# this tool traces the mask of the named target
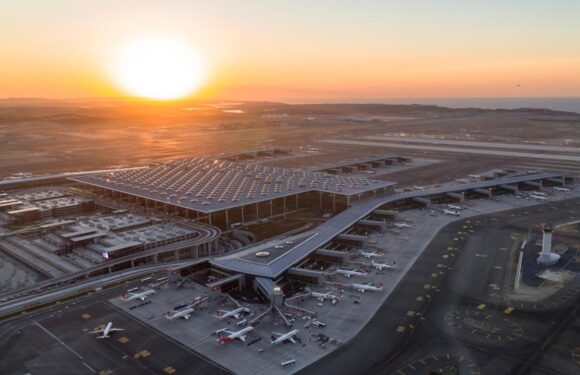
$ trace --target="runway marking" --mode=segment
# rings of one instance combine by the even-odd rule
[[[122,343],[126,343],[130,341],[129,338],[128,338],[125,336],[122,337],[117,340]]]
[[[407,311],[406,316],[411,317],[413,317],[415,314],[415,312],[410,310],[411,311]]]
[[[176,371],[173,367],[169,366],[166,367],[162,370],[168,374],[172,374],[176,372]]]
[[[89,366],[89,365],[84,362],[84,358],[78,353],[71,348],[47,329],[43,326],[37,321],[33,322],[46,333],[50,336],[57,341],[72,353],[79,358],[82,362],[91,372],[96,373],[96,371]]]
[[[84,319],[90,319],[91,317],[91,315],[87,313],[85,313],[80,316]]]
[[[419,296],[416,298],[416,301],[421,302],[425,299],[423,298],[425,297]]]
[[[483,304],[483,303],[479,305],[478,304],[477,309],[481,310],[485,309],[486,305],[487,304]]]
[[[487,254],[476,253],[475,256],[478,257],[487,258]]]
[[[401,333],[405,331],[406,329],[406,327],[404,326],[398,326],[396,330],[396,331]]]
[[[497,269],[500,270],[504,268],[501,266],[494,266],[494,269]]]

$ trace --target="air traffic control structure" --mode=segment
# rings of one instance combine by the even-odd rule
[[[303,208],[318,208],[322,211],[336,213],[343,211],[355,202],[395,192],[395,184],[387,181],[381,181],[360,177],[340,176],[317,172],[257,165],[249,165],[228,161],[203,158],[179,159],[178,160],[141,169],[90,175],[72,178],[86,188],[107,196],[139,204],[148,209],[159,210],[179,215],[185,218],[226,229],[237,223],[246,224],[269,218],[279,217]]]
[[[391,194],[376,197],[354,203],[350,208],[338,214],[312,230],[288,237],[251,246],[229,255],[207,260],[200,260],[195,266],[171,270],[170,277],[179,278],[210,269],[215,274],[221,275],[220,279],[207,285],[214,290],[227,290],[232,287],[237,288],[251,288],[270,302],[280,306],[283,302],[283,295],[280,286],[285,278],[296,278],[302,281],[322,286],[326,275],[322,271],[301,267],[311,257],[322,259],[339,265],[343,265],[348,253],[325,248],[332,241],[344,241],[356,244],[356,247],[365,248],[368,240],[366,236],[346,234],[349,229],[357,225],[373,225],[379,230],[383,230],[386,224],[384,219],[396,216],[399,210],[411,206],[420,206],[429,207],[432,203],[459,202],[471,198],[487,198],[501,194],[513,194],[525,189],[540,189],[545,186],[570,184],[572,180],[561,173],[540,172],[536,173],[524,173],[466,184],[454,185],[433,189]]]

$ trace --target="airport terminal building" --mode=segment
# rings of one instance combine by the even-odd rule
[[[86,188],[103,195],[141,205],[152,210],[161,210],[203,223],[226,229],[237,223],[246,224],[266,219],[283,216],[294,211],[305,208],[317,208],[325,212],[337,213],[345,210],[354,202],[387,194],[394,192],[395,184],[391,182],[375,180],[362,177],[334,175],[318,172],[257,165],[250,165],[229,161],[204,158],[193,158],[152,165],[146,168],[76,177],[72,179]]]

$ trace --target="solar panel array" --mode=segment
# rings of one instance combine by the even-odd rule
[[[201,158],[178,160],[148,168],[115,172],[79,177],[74,180],[122,192],[197,210],[207,212],[223,209],[313,190],[346,195],[354,194],[392,185],[392,183],[384,181],[376,181],[361,177],[338,176],[324,173],[257,165],[249,165],[227,161]]]

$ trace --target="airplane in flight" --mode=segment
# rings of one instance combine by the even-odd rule
[[[245,307],[240,307],[238,308],[230,311],[224,310],[220,310],[219,309],[215,316],[221,320],[226,318],[233,317],[236,319],[239,319],[240,315],[244,313],[250,313],[250,309]]]
[[[361,250],[360,253],[362,256],[368,259],[370,259],[376,257],[380,257],[381,255],[379,253],[375,252],[367,252],[363,250]]]
[[[98,339],[104,339],[110,337],[110,334],[117,331],[122,331],[125,329],[119,328],[113,328],[113,324],[114,323],[110,322],[105,326],[105,328],[89,332],[89,333],[102,334],[95,337]]]
[[[406,223],[402,222],[396,222],[393,224],[395,228],[401,229],[405,228],[410,227],[410,225]]]
[[[458,211],[448,210],[444,209],[443,212],[445,215],[460,216],[460,213]]]
[[[344,275],[345,277],[350,278],[354,276],[367,276],[368,274],[369,273],[351,270],[337,269],[336,272],[337,273]]]
[[[382,263],[371,261],[371,265],[375,268],[379,270],[388,269],[394,269],[398,266],[397,265],[395,261],[389,262],[391,263],[387,262]]]
[[[255,328],[253,326],[249,326],[237,331],[231,331],[226,328],[219,330],[215,332],[218,336],[218,340],[217,340],[220,344],[224,344],[233,340],[238,339],[245,343],[246,335]]]
[[[271,344],[276,345],[277,345],[286,341],[289,341],[293,343],[296,343],[295,336],[300,332],[297,330],[293,330],[284,334],[275,332],[272,332],[272,337]]]
[[[323,302],[328,299],[329,300],[333,301],[333,302],[339,299],[339,297],[335,295],[331,294],[334,291],[330,291],[326,293],[322,293],[313,291],[311,291],[311,296],[321,302]]]
[[[452,210],[457,210],[455,211],[461,210],[464,208],[462,207],[457,205],[449,204],[448,203],[447,207]]]
[[[144,301],[148,296],[156,293],[156,291],[152,289],[138,293],[130,292],[129,292],[123,295],[123,299],[126,301],[129,301],[137,299]]]
[[[186,320],[190,318],[192,314],[195,310],[193,307],[189,307],[178,311],[171,310],[166,313],[165,316],[168,320],[173,320],[177,318],[182,318]]]
[[[356,290],[362,293],[366,291],[382,291],[383,289],[383,284],[380,284],[377,286],[369,284],[359,284],[353,283],[351,286]]]

